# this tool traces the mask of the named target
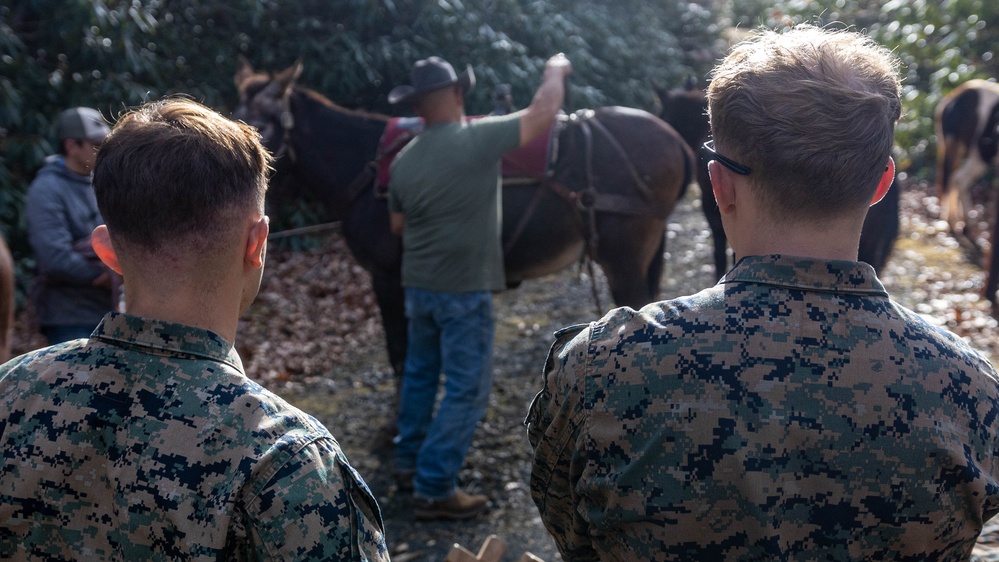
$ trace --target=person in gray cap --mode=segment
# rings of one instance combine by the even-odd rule
[[[492,352],[494,329],[491,292],[506,288],[501,247],[500,162],[503,153],[525,144],[550,128],[564,98],[564,77],[572,71],[568,59],[560,54],[546,61],[542,83],[528,108],[506,115],[466,121],[463,96],[474,84],[474,74],[469,66],[459,76],[448,62],[436,56],[416,62],[412,71],[412,84],[394,88],[387,97],[392,104],[411,103],[425,123],[425,130],[401,152],[392,165],[389,192],[390,219],[393,231],[402,236],[403,252],[402,280],[404,287],[409,340],[401,392],[396,443],[397,477],[401,489],[412,486],[415,499],[414,516],[424,519],[462,519],[475,516],[488,506],[488,497],[457,490],[456,481],[477,424],[485,413],[492,381]],[[443,371],[446,393],[435,413],[434,406]]]
[[[77,107],[60,112],[55,124],[59,153],[48,157],[29,188],[25,206],[29,241],[36,260],[37,275],[31,292],[40,329],[51,344],[89,336],[105,313],[113,309],[112,274],[96,257],[90,247],[89,238],[95,227],[103,223],[91,185],[91,173],[99,147],[109,132],[109,127],[99,112],[91,108]]]

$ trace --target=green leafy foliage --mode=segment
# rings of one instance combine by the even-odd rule
[[[894,51],[902,61],[903,87],[903,115],[896,134],[899,170],[920,179],[933,181],[936,140],[933,121],[934,110],[941,97],[962,83],[973,78],[999,79],[999,64],[995,50],[999,42],[999,3],[989,0],[794,0],[772,2],[758,2],[752,0],[729,10],[726,15],[736,26],[753,28],[759,25],[776,28],[802,22],[850,28],[869,32],[872,37]]]
[[[237,102],[232,80],[238,53],[247,56],[259,70],[277,71],[300,59],[306,65],[301,81],[346,106],[388,112],[401,110],[387,106],[386,95],[392,87],[407,82],[413,61],[437,53],[460,67],[471,63],[481,85],[469,95],[469,113],[490,111],[493,85],[510,82],[517,105],[529,103],[547,56],[562,51],[574,62],[571,103],[576,107],[616,104],[655,109],[651,85],[673,86],[691,74],[703,77],[718,53],[711,50],[716,30],[710,2],[673,2],[666,0],[402,0],[234,0],[12,0],[0,6],[0,118],[4,156],[0,163],[0,220],[17,256],[27,258],[21,215],[24,191],[46,155],[54,152],[51,121],[63,108],[81,105],[97,108],[111,121],[129,107],[168,95],[186,95],[226,113]]]

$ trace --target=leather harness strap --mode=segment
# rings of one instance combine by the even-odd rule
[[[579,121],[584,140],[584,151],[585,159],[584,166],[586,178],[586,188],[581,195],[580,201],[587,215],[589,228],[584,230],[583,234],[586,250],[582,257],[591,280],[591,291],[598,316],[602,315],[603,309],[597,287],[596,278],[593,266],[593,261],[598,254],[599,240],[596,223],[596,210],[594,205],[599,195],[595,188],[593,181],[592,162],[593,139],[591,130],[589,126],[589,122],[597,123],[592,110],[576,113],[587,118]]]
[[[376,158],[375,160],[369,161],[351,183],[346,188],[347,197],[346,201],[348,207],[367,189],[372,186],[377,175],[378,162],[381,158]]]
[[[403,146],[416,137],[418,133],[406,132],[397,137],[385,150],[380,149],[375,158],[367,163],[364,168],[346,189],[348,206],[354,202],[365,190],[373,185],[378,173],[379,166],[384,158],[388,155],[394,154]]]
[[[549,150],[548,170],[513,232],[504,245],[504,255],[508,254],[521,237],[537,208],[545,190],[550,190],[587,218],[587,228],[582,228],[585,250],[581,259],[585,261],[590,276],[593,281],[592,290],[598,313],[602,310],[593,272],[592,259],[586,260],[590,256],[595,256],[599,245],[599,237],[596,225],[596,214],[600,212],[639,216],[650,216],[663,220],[668,218],[672,205],[655,200],[645,178],[641,176],[625,150],[613,134],[601,123],[592,110],[581,110],[569,116],[560,115],[555,124],[556,130],[552,132]],[[638,195],[599,192],[594,184],[593,161],[594,130],[610,145],[628,171]],[[585,186],[582,190],[574,191],[556,179],[556,169],[558,162],[558,143],[569,122],[579,126],[583,139]]]
[[[508,255],[522,234],[533,215],[546,189],[550,189],[565,200],[574,209],[579,208],[576,195],[554,180],[555,166],[557,162],[560,133],[564,130],[567,120],[567,115],[560,113],[556,117],[548,143],[545,176],[534,193],[526,211],[522,214],[518,223],[503,247],[503,256]],[[519,179],[509,182],[505,178],[502,184],[523,184]]]
[[[648,200],[652,200],[652,193],[645,180],[638,173],[632,161],[625,150],[615,136],[596,118],[592,117],[586,122],[593,125],[593,127],[602,133],[604,139],[608,141],[612,148],[614,148],[620,158],[625,165],[632,178],[633,184],[638,190],[641,195]]]

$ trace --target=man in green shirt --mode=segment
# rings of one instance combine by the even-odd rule
[[[456,478],[478,423],[486,409],[492,381],[492,347],[494,330],[491,293],[505,288],[501,246],[500,161],[503,153],[526,143],[550,128],[564,97],[564,77],[572,70],[568,60],[560,53],[547,61],[543,81],[528,108],[508,115],[466,121],[463,94],[475,84],[470,66],[459,76],[448,62],[436,56],[415,63],[412,73],[412,84],[395,88],[389,95],[390,104],[412,102],[426,129],[394,160],[389,195],[392,230],[403,237],[403,281],[409,325],[409,340],[401,396],[396,445],[397,467],[403,479],[413,478],[416,517],[461,519],[475,516],[487,506],[488,498],[456,489]],[[442,371],[445,379],[445,395],[435,414],[434,406]]]

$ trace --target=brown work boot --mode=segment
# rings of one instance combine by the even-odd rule
[[[455,494],[445,499],[435,500],[416,498],[414,508],[414,514],[417,519],[448,519],[459,520],[471,518],[482,512],[488,506],[489,500],[485,495],[470,494],[458,489]]]

